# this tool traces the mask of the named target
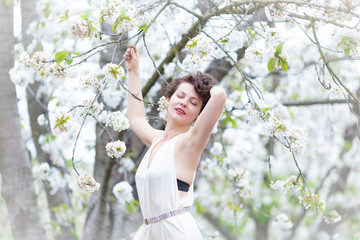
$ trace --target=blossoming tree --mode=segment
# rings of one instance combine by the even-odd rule
[[[144,102],[148,107],[149,122],[162,128],[165,107],[160,89],[177,76],[196,70],[212,73],[227,91],[229,98],[200,165],[196,182],[196,211],[205,239],[311,239],[333,239],[340,235],[344,238],[355,239],[359,236],[358,188],[359,154],[360,88],[358,60],[360,45],[360,5],[354,0],[314,0],[304,1],[290,0],[214,1],[208,0],[188,1],[129,1],[123,0],[70,2],[66,1],[39,0],[36,4],[39,18],[27,27],[33,39],[32,43],[14,46],[16,60],[10,73],[12,81],[21,89],[26,89],[46,111],[37,115],[38,126],[51,126],[51,132],[35,137],[34,128],[27,144],[33,159],[33,181],[38,184],[40,178],[49,188],[49,196],[71,188],[70,204],[64,195],[57,206],[51,206],[52,198],[46,198],[54,215],[48,236],[59,234],[59,229],[73,229],[74,234],[85,239],[130,239],[140,222],[134,188],[134,173],[146,149],[132,133],[126,115],[127,79],[123,64],[122,52],[130,45],[136,45],[140,50]],[[38,144],[49,157],[43,161],[33,147]],[[28,112],[23,111],[24,127]],[[33,83],[38,85],[34,92]]]

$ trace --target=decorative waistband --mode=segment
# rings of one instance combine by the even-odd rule
[[[174,216],[187,212],[189,212],[189,208],[187,207],[183,207],[185,208],[182,208],[162,214],[158,216],[153,217],[148,219],[144,219],[144,223],[147,225],[155,223],[161,221],[170,217]]]

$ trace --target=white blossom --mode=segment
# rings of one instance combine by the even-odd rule
[[[56,116],[53,129],[56,134],[60,134],[68,132],[74,127],[74,123],[73,116],[69,113],[61,113]]]
[[[28,53],[25,52],[20,55],[19,59],[19,63],[23,64],[24,67],[33,69],[34,70],[39,73],[40,76],[45,77],[53,76],[57,78],[63,78],[66,76],[67,72],[65,68],[64,69],[65,63],[61,61],[60,65],[55,62],[50,61],[42,52],[35,52],[31,55],[31,59],[28,54]]]
[[[315,193],[304,193],[303,195],[299,196],[299,201],[304,205],[305,209],[314,208],[318,211],[324,212],[325,208],[325,202],[321,200],[319,195]]]
[[[276,216],[276,220],[272,223],[276,226],[279,227],[283,230],[288,230],[292,228],[293,226],[293,224],[290,218],[284,213],[281,214]]]
[[[344,99],[344,95],[343,91],[340,86],[334,85],[336,86],[331,86],[331,87],[328,91],[329,98],[332,99]]]
[[[88,192],[93,192],[99,190],[100,186],[100,184],[96,182],[94,178],[90,176],[87,175],[87,173],[83,173],[78,177],[76,181],[77,185],[79,188],[84,190]]]
[[[226,111],[230,112],[232,110],[234,106],[234,102],[228,98],[226,100],[225,107]]]
[[[255,123],[263,122],[271,118],[274,114],[270,107],[266,104],[260,101],[256,103],[250,103],[245,106],[245,114],[249,119],[251,121]]]
[[[229,178],[233,184],[234,188],[234,193],[238,193],[240,197],[246,198],[250,197],[251,188],[248,180],[246,177],[246,170],[244,170],[237,168],[231,168],[233,169],[229,169],[227,174]]]
[[[44,114],[42,114],[38,116],[37,121],[40,127],[41,126],[45,126],[47,124],[47,120]]]
[[[269,21],[284,21],[288,19],[288,12],[290,12],[294,10],[294,5],[285,3],[277,3],[276,5],[274,4],[270,4],[265,7],[265,13]]]
[[[96,90],[103,90],[105,86],[106,82],[106,79],[103,78],[102,74],[98,73],[89,73],[84,77],[80,78],[81,87],[84,89],[92,88]]]
[[[125,72],[122,66],[116,65],[118,64],[108,63],[102,69],[102,71],[105,76],[105,78],[108,82],[117,81],[121,80],[125,76]]]
[[[32,170],[32,172],[35,178],[40,178],[38,179],[46,180],[49,174],[49,172],[50,168],[47,162],[44,162],[39,165],[34,166]]]
[[[117,183],[113,188],[113,193],[116,198],[118,201],[121,207],[123,207],[128,203],[134,200],[132,192],[133,192],[133,189],[130,184],[126,181],[124,181]]]
[[[106,127],[110,127],[113,128],[114,131],[116,131],[120,132],[129,128],[130,126],[129,121],[123,113],[119,111],[112,112],[108,111],[103,111],[99,116],[99,121],[105,124]]]
[[[96,102],[93,103],[93,100],[83,100],[83,105],[80,111],[80,117],[84,117],[87,113],[88,114],[92,116],[96,116],[100,113],[103,108],[103,104],[101,102],[100,104]]]
[[[203,63],[200,56],[196,55],[188,55],[183,61],[182,63],[184,67],[187,71],[194,71],[198,69],[202,68],[203,64]]]
[[[53,167],[52,167],[47,178],[48,181],[51,188],[50,194],[53,195],[61,188],[62,188],[66,187],[67,183],[67,181],[59,170]]]
[[[135,165],[134,161],[130,158],[123,158],[120,162],[120,166],[118,170],[121,173],[125,172],[129,172],[133,170],[135,166]]]
[[[206,58],[210,56],[213,50],[213,49],[212,45],[213,41],[203,33],[200,33],[200,34],[190,40],[186,46],[186,49],[190,52],[192,56],[196,55],[200,57],[200,59]]]
[[[71,37],[76,38],[86,38],[88,37],[90,33],[90,29],[87,21],[83,19],[80,15],[74,15],[76,16],[71,16],[69,19],[64,22],[66,24],[67,32],[69,32]]]
[[[288,129],[287,134],[290,141],[291,149],[294,153],[298,155],[303,153],[306,147],[306,145],[309,139],[309,135],[308,131],[304,128],[290,127],[292,128]]]
[[[118,141],[108,143],[106,146],[107,153],[109,157],[114,158],[119,158],[124,154],[126,150],[126,146],[125,143],[119,140],[116,140]]]
[[[101,12],[103,20],[107,23],[114,26],[119,32],[130,31],[135,29],[135,28],[147,23],[149,18],[147,14],[142,12],[139,12],[137,8],[133,5],[132,5],[130,1],[124,0],[110,0],[107,5]]]
[[[157,109],[159,112],[160,117],[164,119],[167,119],[167,113],[168,115],[167,108],[167,101],[165,96],[163,96],[159,99],[158,103],[158,107]]]
[[[333,44],[336,45],[335,47],[343,51],[346,56],[358,56],[360,52],[360,32],[359,30],[343,28],[338,28],[334,30],[333,37]]]
[[[336,210],[334,210],[330,212],[325,214],[324,217],[324,221],[328,224],[334,224],[340,221],[341,220],[341,216],[338,214]]]
[[[217,142],[214,142],[213,146],[210,150],[210,151],[213,155],[217,155],[217,156],[222,154],[223,147],[221,143]]]
[[[285,182],[281,180],[277,180],[275,181],[271,181],[270,186],[271,189],[276,190],[280,190],[281,192],[285,192],[287,191],[285,187]]]

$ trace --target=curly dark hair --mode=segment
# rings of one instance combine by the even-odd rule
[[[170,98],[174,94],[178,87],[181,83],[186,82],[190,83],[195,86],[194,87],[197,94],[198,94],[202,101],[202,105],[201,110],[202,111],[210,98],[210,90],[213,86],[217,84],[217,82],[211,74],[203,73],[199,71],[197,72],[188,74],[182,77],[176,78],[165,88],[164,95],[166,98]]]

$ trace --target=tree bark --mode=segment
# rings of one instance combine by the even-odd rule
[[[58,169],[63,174],[68,172],[66,167],[56,166],[52,163],[50,154],[43,151],[39,142],[40,135],[44,135],[51,134],[51,130],[49,125],[41,126],[39,125],[37,120],[40,115],[44,114],[48,119],[48,112],[45,108],[48,104],[50,97],[48,96],[43,96],[37,99],[35,95],[42,86],[41,81],[35,81],[35,83],[29,84],[27,94],[28,110],[33,141],[35,146],[37,159],[39,163],[47,162],[50,166]],[[74,234],[74,223],[70,222],[59,222],[56,216],[56,212],[54,211],[54,207],[65,205],[71,209],[70,190],[68,186],[60,189],[54,194],[50,194],[51,188],[47,182],[44,182],[44,187],[48,204],[50,216],[52,222],[60,225],[61,231],[55,231],[55,240],[60,240],[64,239],[71,240],[76,240],[76,236]],[[22,30],[21,38],[25,48],[26,49],[33,39],[31,35],[26,33],[31,22],[36,21],[37,17],[36,11],[33,11],[33,7],[37,2],[34,0],[29,0],[21,2]]]
[[[96,126],[96,151],[94,173],[95,179],[101,180],[101,187],[99,191],[92,194],[89,202],[86,221],[83,232],[83,240],[92,240],[105,239],[114,240],[128,237],[124,235],[122,226],[125,213],[124,209],[120,209],[118,202],[112,198],[112,189],[115,184],[123,179],[123,177],[117,170],[119,161],[108,157],[105,148],[106,144],[112,140],[110,138],[98,123]],[[127,46],[118,45],[115,49],[111,49],[106,52],[102,52],[100,56],[100,63],[101,67],[114,60],[114,63],[119,63],[119,56],[121,56],[125,53]],[[109,129],[109,133],[110,133],[115,140],[120,139],[124,140],[124,133],[119,134]],[[103,24],[102,27],[106,32],[110,32],[110,26]]]
[[[13,28],[13,5],[7,6],[4,1],[0,1],[0,24],[2,27],[0,54],[2,58],[0,62],[0,78],[2,91],[0,91],[0,154],[0,171],[2,178],[2,189],[1,193],[5,200],[9,216],[13,237],[17,240],[46,240],[45,232],[41,224],[37,202],[37,198],[33,184],[30,161],[26,150],[25,143],[22,137],[20,121],[17,105],[17,100],[15,88],[11,81],[8,73],[14,62],[12,51],[14,43]]]

